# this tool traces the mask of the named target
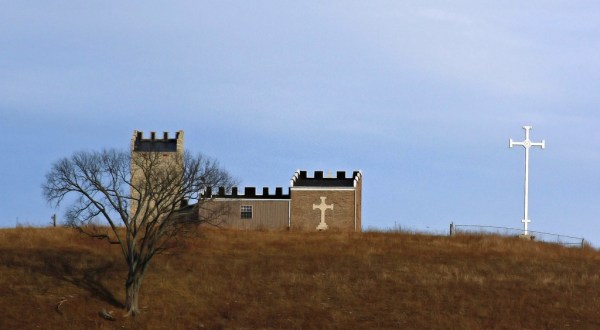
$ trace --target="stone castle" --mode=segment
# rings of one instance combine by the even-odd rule
[[[362,171],[354,171],[348,174],[344,171],[338,171],[334,174],[324,175],[324,171],[314,171],[310,177],[307,171],[297,170],[291,178],[289,188],[276,187],[273,193],[267,186],[258,193],[255,187],[245,187],[243,194],[238,187],[210,189],[203,191],[199,202],[203,206],[198,208],[199,216],[201,212],[209,212],[212,207],[226,207],[229,211],[218,220],[220,226],[227,228],[250,229],[282,229],[308,231],[361,231],[362,193]],[[143,133],[135,130],[131,142],[131,152],[132,160],[139,153],[153,152],[162,154],[167,161],[171,157],[178,157],[183,154],[184,140],[184,131],[178,131],[172,139],[166,131],[161,137],[157,137],[155,132],[150,132],[150,138],[144,138]],[[132,176],[135,177],[135,172],[132,167]]]

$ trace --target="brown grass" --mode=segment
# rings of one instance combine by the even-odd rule
[[[397,233],[315,233],[206,230],[197,238],[184,240],[178,249],[155,259],[142,286],[141,299],[143,314],[135,318],[123,318],[125,268],[117,246],[88,238],[68,229],[54,228],[39,229],[19,228],[0,230],[0,329],[197,329],[201,328],[288,329],[360,328],[465,329],[600,329],[600,252],[590,248],[579,249],[493,236],[458,236],[453,238]],[[108,321],[98,316],[101,309],[112,310],[118,320]]]

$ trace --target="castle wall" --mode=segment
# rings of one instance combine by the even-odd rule
[[[284,193],[283,188],[279,187],[275,189],[274,193],[270,193],[268,187],[262,188],[262,194],[257,194],[256,187],[246,187],[243,194],[239,194],[239,187],[232,187],[230,191],[226,191],[222,186],[218,191],[213,193],[212,188],[208,188],[202,194],[202,198],[200,202],[199,216],[203,219],[210,218],[215,218],[216,215],[220,216],[211,223],[227,228],[248,229],[276,229],[280,230],[289,228],[290,215],[289,212],[290,197],[289,193]],[[248,213],[242,214],[242,208],[251,209],[251,216]]]
[[[344,189],[297,188],[292,188],[291,193],[291,217],[292,221],[291,230],[310,231],[322,230],[345,231],[354,231],[356,218],[355,201],[355,190],[350,188]],[[318,208],[322,203],[327,207],[333,206],[333,209],[326,209],[324,218],[327,229],[320,227],[321,223],[321,215],[322,211]],[[314,206],[318,207],[315,210]]]
[[[231,228],[253,230],[263,229],[272,230],[284,230],[288,228],[289,224],[289,199],[270,200],[260,199],[215,199],[204,201],[199,212],[200,217],[216,208],[227,208],[227,212],[212,223],[224,228]],[[242,206],[248,206],[252,207],[252,218],[242,218]]]
[[[307,172],[297,170],[290,182],[291,198],[291,230],[316,231],[322,230],[347,231],[361,231],[362,193],[362,174],[359,170],[352,172],[350,177],[346,177],[346,172],[340,171],[325,177],[323,171],[315,171],[313,177],[308,177]]]

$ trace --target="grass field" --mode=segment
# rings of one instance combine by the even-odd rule
[[[182,240],[176,249],[155,258],[142,286],[140,304],[144,312],[136,318],[123,318],[125,266],[117,246],[89,238],[69,229],[59,228],[18,228],[0,230],[0,329],[212,329],[216,328],[249,329],[374,329],[385,328],[436,329],[600,329],[600,252],[591,248],[570,248],[516,239],[491,236],[466,236],[446,237],[401,233],[312,233],[253,231],[203,230],[198,237]],[[102,309],[113,311],[116,321],[105,320],[98,315]]]

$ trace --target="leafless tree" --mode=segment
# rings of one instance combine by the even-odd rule
[[[64,158],[53,164],[42,187],[46,199],[57,206],[70,194],[76,198],[67,211],[67,223],[96,238],[102,238],[119,245],[128,268],[127,278],[125,282],[126,296],[125,304],[128,316],[139,314],[138,297],[143,278],[153,257],[168,248],[173,239],[195,231],[198,224],[216,221],[227,209],[207,208],[207,212],[198,212],[202,205],[201,192],[208,188],[231,187],[235,181],[216,161],[201,155],[179,154],[169,157],[160,153],[141,153],[133,157],[127,152],[112,150],[106,150],[99,152],[79,152],[68,158]],[[96,226],[99,220],[107,222],[107,226]],[[189,200],[199,202],[194,205],[186,205]]]

